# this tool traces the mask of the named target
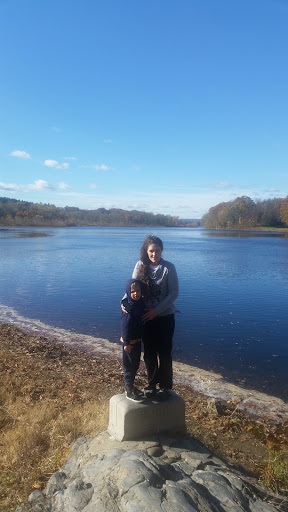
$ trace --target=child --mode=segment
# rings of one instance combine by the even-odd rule
[[[134,380],[140,364],[141,348],[141,339],[143,331],[143,324],[142,317],[144,313],[144,304],[142,296],[145,292],[146,287],[144,283],[136,279],[129,279],[126,284],[126,297],[121,301],[127,312],[121,312],[121,340],[123,344],[123,351],[122,358],[127,399],[140,403],[144,401],[145,398],[143,393],[134,386]]]

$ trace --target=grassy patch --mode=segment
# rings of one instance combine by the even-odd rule
[[[268,454],[268,458],[265,462],[261,478],[262,481],[266,487],[276,493],[288,492],[288,459],[285,453],[281,451],[269,450]]]
[[[69,452],[71,443],[79,437],[85,435],[95,435],[106,427],[108,419],[108,401],[100,402],[93,393],[86,393],[86,398],[83,402],[73,393],[63,392],[63,386],[73,392],[69,373],[60,377],[62,382],[57,391],[57,384],[58,380],[53,369],[48,370],[50,385],[46,390],[39,379],[39,372],[33,368],[33,361],[15,359],[7,356],[7,351],[1,350],[0,355],[2,366],[0,400],[1,433],[0,438],[0,510],[4,512],[12,511],[35,488],[42,488],[50,474],[58,470]],[[28,374],[29,379],[23,377]]]

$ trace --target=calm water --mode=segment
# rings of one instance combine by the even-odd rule
[[[213,232],[200,229],[98,228],[53,228],[49,229],[25,228],[0,229],[0,303],[13,308],[20,314],[54,326],[81,333],[105,338],[118,343],[119,333],[120,300],[124,291],[126,281],[130,276],[139,255],[139,249],[146,235],[151,232],[164,240],[164,257],[176,265],[180,283],[180,295],[176,303],[177,308],[174,359],[220,373],[229,380],[287,399],[288,393],[287,373],[288,361],[288,319],[287,310],[288,288],[288,238],[280,235],[261,233]]]

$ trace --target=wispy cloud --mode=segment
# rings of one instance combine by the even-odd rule
[[[113,170],[112,167],[110,167],[104,164],[94,164],[90,165],[82,165],[78,167],[82,168],[86,168],[91,169],[98,171],[108,171]]]
[[[112,144],[112,139],[104,139],[104,143],[107,144]]]
[[[77,206],[80,208],[87,209],[91,209],[91,205],[87,206],[87,201],[95,199],[95,195],[91,193],[92,194],[88,194],[74,191],[69,192],[63,191],[62,193],[62,191],[58,193],[58,196],[63,197],[71,197],[73,202],[70,205],[71,206]],[[69,205],[68,203],[67,206],[69,206]],[[79,201],[76,200],[79,199]]]
[[[59,169],[68,169],[69,167],[69,163],[65,162],[63,163],[59,163],[59,162],[55,160],[48,159],[44,161],[44,165],[48,167]]]
[[[77,159],[77,158],[72,156],[70,157],[66,157],[68,156],[62,158],[65,160],[67,160],[76,161]]]
[[[39,179],[33,182],[35,183],[27,185],[27,189],[30,190],[34,190],[38,191],[45,190],[52,190],[54,189],[47,181]]]
[[[270,194],[277,193],[277,195],[280,191],[279,189],[273,188],[268,188],[263,190],[265,191],[263,192],[266,192]]]
[[[231,183],[225,182],[216,182],[214,183],[213,184],[213,188],[220,189],[229,189],[233,188],[233,185]]]
[[[51,129],[53,132],[60,133],[63,131],[62,129],[56,126],[51,126]]]
[[[107,171],[112,170],[112,168],[104,164],[97,164],[91,167],[97,171]]]
[[[24,151],[19,150],[15,150],[11,152],[10,155],[11,156],[17,157],[23,159],[31,159],[31,158],[30,154]]]
[[[91,184],[90,183],[89,188],[94,190],[98,190],[101,188],[95,184]]]
[[[58,188],[62,190],[67,190],[71,189],[71,185],[70,187],[68,184],[64,182],[60,182],[58,185]]]
[[[15,184],[6,184],[2,182],[0,182],[0,190],[2,190],[8,192],[14,192],[18,190],[19,188],[19,186]]]

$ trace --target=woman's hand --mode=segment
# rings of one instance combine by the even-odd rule
[[[130,345],[126,345],[125,347],[124,345],[124,350],[130,354],[132,350],[133,347]]]
[[[149,310],[143,315],[142,320],[145,322],[150,321],[157,317],[158,315],[157,311],[153,308]]]
[[[128,314],[128,312],[125,308],[123,304],[121,302],[121,308],[124,313]]]

